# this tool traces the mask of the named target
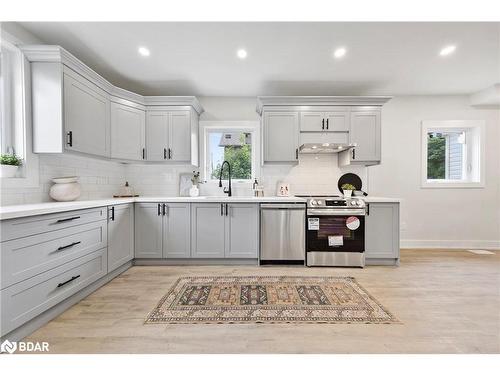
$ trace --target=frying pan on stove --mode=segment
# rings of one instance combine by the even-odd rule
[[[362,194],[363,196],[367,196],[368,194],[362,190],[362,182],[361,178],[357,175],[353,173],[346,173],[339,178],[338,183],[338,187],[339,191],[343,193],[341,186],[347,183],[353,185],[355,188],[355,193],[357,192]],[[360,194],[356,194],[354,195],[358,195]]]

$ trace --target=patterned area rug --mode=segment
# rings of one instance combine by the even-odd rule
[[[285,277],[281,276],[253,277],[198,277],[180,278],[147,317],[145,323],[314,323],[398,323],[397,319],[365,290],[351,277]]]

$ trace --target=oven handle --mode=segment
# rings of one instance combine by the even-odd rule
[[[308,209],[307,212],[307,216],[365,216],[365,210],[363,209]]]

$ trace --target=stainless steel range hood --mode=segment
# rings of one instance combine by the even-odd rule
[[[355,144],[333,143],[303,143],[299,148],[299,153],[306,154],[327,154],[336,153],[353,148],[357,145]]]

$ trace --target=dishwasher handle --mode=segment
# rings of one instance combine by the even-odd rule
[[[268,203],[264,203],[260,205],[261,210],[262,209],[292,209],[305,210],[305,205],[298,203],[300,204],[282,204]]]

